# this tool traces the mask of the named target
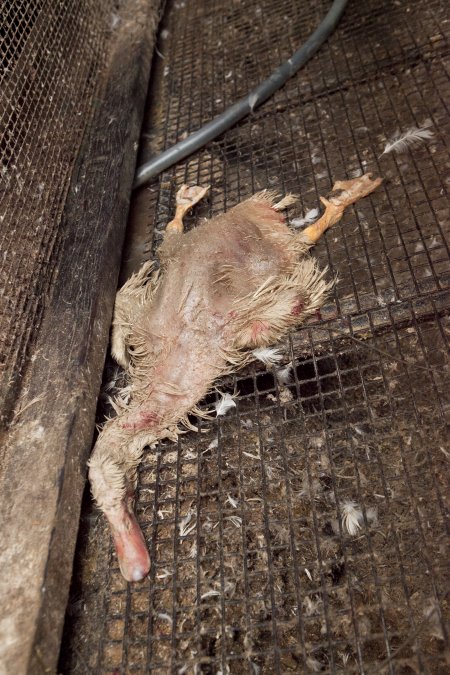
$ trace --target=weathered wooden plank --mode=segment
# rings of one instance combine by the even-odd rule
[[[124,0],[116,18],[120,23],[112,50],[107,81],[91,128],[84,141],[62,222],[63,237],[50,299],[46,308],[33,357],[26,373],[15,419],[5,440],[5,458],[1,478],[0,510],[2,514],[0,564],[0,603],[2,607],[0,622],[0,670],[9,674],[55,672],[70,581],[80,508],[86,473],[85,464],[91,447],[96,407],[118,275],[135,163],[137,143],[145,100],[159,6],[159,0]]]

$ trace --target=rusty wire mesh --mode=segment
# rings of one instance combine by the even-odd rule
[[[335,33],[301,73],[249,118],[134,196],[124,276],[154,252],[173,209],[175,191],[181,182],[213,185],[209,202],[199,205],[189,221],[227,209],[258,189],[269,187],[297,193],[301,200],[292,217],[317,206],[319,195],[329,192],[332,182],[370,169],[386,179],[381,189],[359,204],[318,245],[314,254],[340,276],[332,299],[315,322],[290,335],[281,347],[292,378],[286,383],[256,364],[221,383],[221,387],[239,391],[236,410],[212,423],[200,422],[201,433],[182,436],[177,444],[165,442],[147,454],[141,470],[136,511],[150,548],[152,567],[148,580],[128,586],[120,575],[105,522],[85,506],[61,663],[62,672],[253,673],[444,673],[448,582],[445,550],[448,534],[446,495],[448,402],[449,262],[444,131],[449,128],[444,2],[351,2]],[[143,158],[172,144],[235,101],[290,55],[317,24],[331,3],[261,0],[198,2],[170,2],[159,40],[160,59],[154,72],[144,133]],[[397,131],[430,122],[434,140],[411,153],[380,158],[386,139]],[[345,514],[355,513],[359,524],[352,528]]]
[[[58,230],[71,174],[85,129],[91,117],[105,59],[115,1],[70,0],[64,3],[56,3],[49,0],[2,2],[0,10],[0,244],[2,255],[0,275],[0,400],[3,409],[11,398],[11,384],[19,382],[28,346],[38,327],[45,300],[58,259]]]

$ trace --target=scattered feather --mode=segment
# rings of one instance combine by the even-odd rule
[[[299,496],[311,499],[320,499],[320,494],[323,490],[322,484],[317,478],[313,478],[310,484],[308,476],[304,476],[301,489],[298,494]]]
[[[215,438],[215,440],[214,438],[203,452],[202,450],[202,454],[204,454],[209,451],[218,447],[218,438]]]
[[[361,167],[359,167],[355,169],[348,172],[348,178],[353,179],[363,175],[366,171],[368,164],[367,160],[362,160],[361,163]]]
[[[348,174],[349,179],[353,179],[359,177],[363,175],[363,170],[360,168],[356,168],[356,169],[349,171]]]
[[[215,403],[216,415],[219,416],[223,416],[231,409],[236,407],[236,404],[231,394],[227,393],[221,393],[221,399]]]
[[[429,623],[430,634],[440,640],[444,640],[445,638],[443,631],[443,627],[440,619],[439,604],[435,598],[430,598],[426,604],[423,610],[423,614],[425,618]]]
[[[366,511],[366,517],[369,524],[373,525],[377,525],[378,523],[378,511],[377,507],[369,507]]]
[[[283,357],[279,349],[273,348],[259,348],[252,351],[253,356],[257,359],[263,363],[268,367],[273,366],[280,362]]]
[[[276,479],[277,475],[277,467],[273,467],[269,465],[266,465],[266,474],[268,479],[271,480]]]
[[[402,134],[398,132],[394,135],[390,141],[388,141],[381,156],[391,152],[400,153],[406,151],[409,147],[413,147],[421,144],[433,138],[434,132],[429,129],[430,124],[427,124],[422,127],[412,127]]]
[[[309,616],[317,614],[321,611],[322,604],[322,600],[319,598],[313,598],[306,596],[303,601],[304,610],[305,616]]]
[[[254,94],[250,94],[248,98],[248,103],[250,107],[252,113],[258,101],[258,94],[252,93]]]
[[[226,502],[230,503],[230,504],[233,508],[237,508],[238,504],[238,501],[233,498],[232,498],[228,493]]]
[[[225,663],[225,669],[216,671],[216,675],[230,675],[230,668],[227,663],[226,665]]]
[[[172,618],[169,614],[165,613],[159,613],[158,612],[157,617],[163,620],[168,622],[168,623],[172,624]]]
[[[196,459],[197,455],[192,451],[189,448],[184,454],[184,458],[187,459],[191,460]]]
[[[358,504],[350,500],[343,503],[342,508],[342,524],[345,530],[352,536],[356,535],[361,526],[363,519],[363,514],[361,509]]]
[[[315,221],[319,214],[319,208],[313,208],[306,212],[303,218],[295,218],[290,220],[291,225],[296,228],[300,228],[310,224]]]
[[[192,512],[188,512],[186,516],[181,520],[178,526],[179,527],[179,531],[180,537],[184,537],[188,535],[195,529],[196,525],[196,523],[195,523],[189,527],[188,526],[192,518]]]
[[[314,672],[320,672],[322,669],[322,663],[313,657],[309,656],[306,660],[306,664],[309,670],[313,671]]]
[[[245,420],[241,420],[241,425],[246,429],[251,429],[253,426],[253,421],[249,418]]]
[[[235,524],[235,527],[240,528],[242,525],[242,518],[241,518],[237,516],[230,516],[226,518],[226,519],[233,523],[234,526]]]
[[[344,665],[346,665],[347,664],[351,654],[348,652],[338,652],[338,654],[340,657]]]
[[[224,586],[224,593],[229,595],[229,597],[233,595],[236,589],[236,583],[237,582],[228,580],[229,581],[225,581]]]
[[[259,454],[257,455],[255,455],[245,451],[243,451],[243,455],[244,455],[251,458],[256,460],[260,460],[261,458]],[[249,501],[248,499],[247,501]]]
[[[200,598],[202,600],[206,599],[210,597],[219,596],[220,594],[220,592],[216,590],[213,590],[203,593]]]
[[[112,30],[115,30],[121,20],[119,15],[112,13],[111,15],[110,22],[110,26]]]
[[[293,396],[291,392],[287,387],[284,386],[280,388],[279,400],[280,399],[280,404],[284,405],[292,400],[293,400]]]
[[[446,459],[450,459],[450,453],[447,449],[442,446],[439,446],[440,451],[443,453],[446,458]]]
[[[366,434],[366,433],[359,425],[355,424],[353,425],[351,425],[354,430],[357,434],[361,436],[365,436]]]
[[[288,364],[286,367],[276,370],[276,377],[279,384],[286,385],[291,383],[292,379],[292,364]]]

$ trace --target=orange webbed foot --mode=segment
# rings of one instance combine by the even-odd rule
[[[203,188],[199,186],[189,186],[185,184],[178,191],[176,197],[176,211],[174,219],[167,224],[166,231],[169,232],[176,232],[181,233],[184,231],[183,218],[190,209],[194,206],[206,195],[210,188],[210,185]]]

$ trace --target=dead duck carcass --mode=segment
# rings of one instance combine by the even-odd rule
[[[188,232],[183,232],[183,215],[207,193],[205,188],[183,186],[178,193],[176,218],[167,226],[164,241],[159,250],[160,269],[155,272],[153,263],[147,263],[122,287],[117,296],[112,334],[112,355],[129,374],[127,397],[119,396],[116,402],[117,416],[107,421],[99,435],[89,465],[89,474],[94,498],[110,523],[121,571],[126,580],[137,581],[147,576],[150,565],[149,553],[133,511],[137,471],[145,447],[163,438],[176,438],[182,426],[190,428],[188,413],[201,414],[196,405],[210,389],[215,379],[240,367],[254,358],[250,350],[272,344],[322,306],[331,285],[308,252],[324,232],[341,218],[345,208],[373,191],[382,181],[367,174],[353,180],[336,182],[330,199],[322,199],[326,209],[320,219],[299,233],[290,230],[280,212],[296,200],[290,194],[279,201],[273,192],[263,191]]]

